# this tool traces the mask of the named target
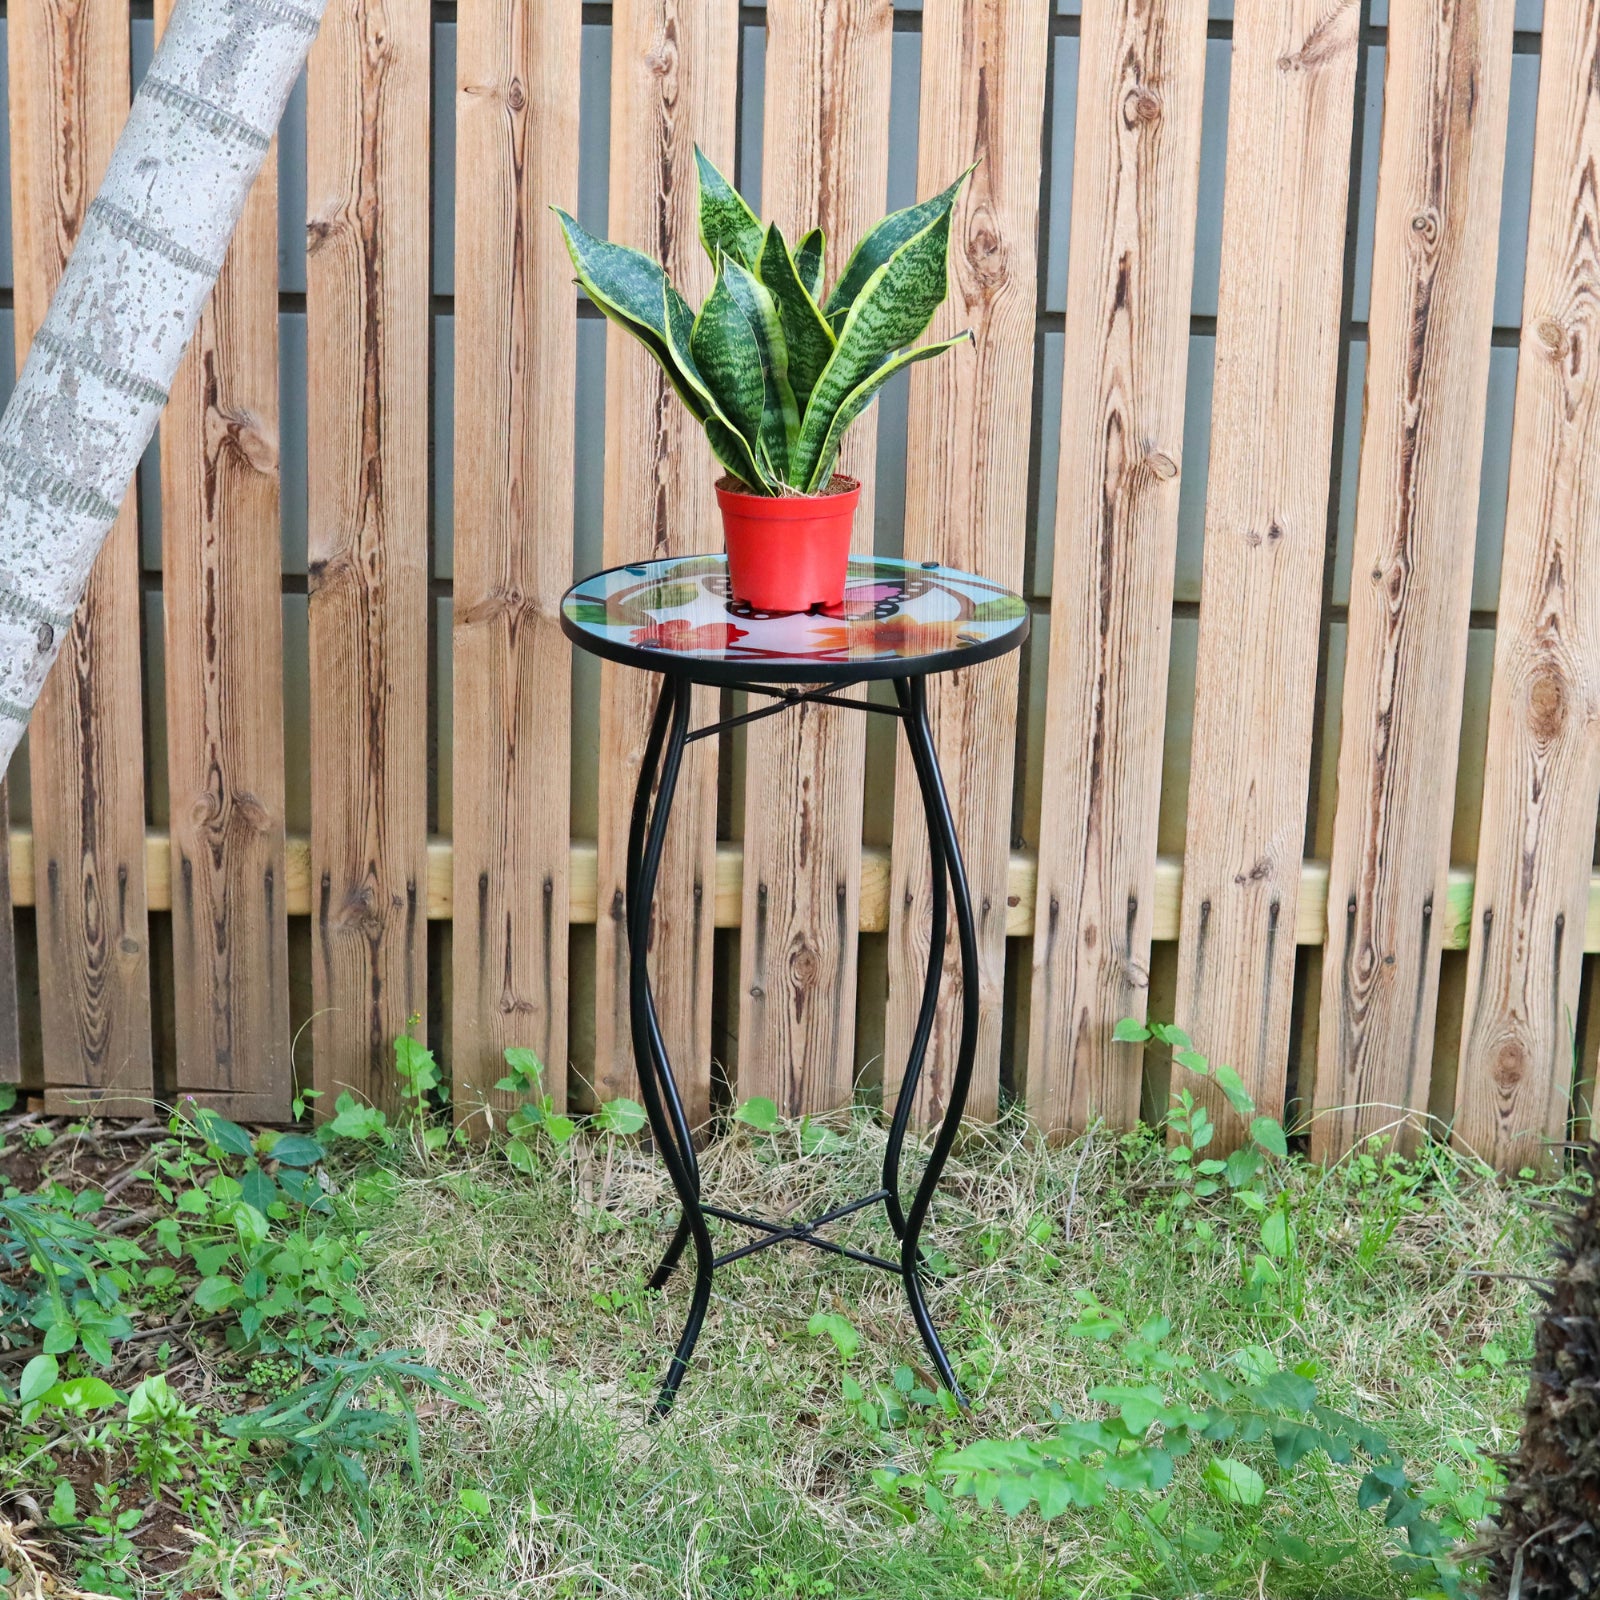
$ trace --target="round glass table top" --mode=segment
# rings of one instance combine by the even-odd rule
[[[671,671],[695,681],[724,685],[748,681],[822,683],[910,677],[958,669],[1017,649],[1029,632],[1029,611],[1020,596],[983,578],[944,566],[880,557],[851,558],[842,605],[797,612],[763,612],[732,598],[724,554],[670,558],[604,570],[575,584],[562,599],[562,628],[579,647],[605,658],[652,671]]]

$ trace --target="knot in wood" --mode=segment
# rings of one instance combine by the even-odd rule
[[[1007,251],[986,205],[975,207],[969,219],[965,244],[965,256],[976,282],[986,292],[991,292],[1005,283],[1007,276]]]
[[[1125,125],[1131,129],[1139,125],[1151,126],[1158,122],[1162,113],[1161,97],[1157,92],[1145,85],[1138,85],[1129,91],[1122,102]]]
[[[1566,719],[1567,690],[1563,676],[1554,667],[1546,666],[1536,672],[1529,685],[1528,698],[1528,726],[1533,737],[1541,743],[1550,743],[1560,734]]]
[[[1526,1075],[1528,1064],[1527,1050],[1519,1040],[1508,1040],[1499,1047],[1495,1054],[1492,1075],[1497,1088],[1503,1092],[1508,1093],[1515,1089]]]
[[[808,989],[818,980],[821,965],[817,954],[803,938],[797,942],[790,959],[789,968],[795,987]]]
[[[47,652],[53,647],[55,640],[55,629],[49,622],[41,622],[36,631],[36,643],[38,650],[41,654]]]
[[[1567,329],[1558,319],[1546,317],[1540,320],[1536,326],[1536,336],[1546,352],[1552,359],[1563,360],[1570,349],[1570,337]]]
[[[527,104],[527,96],[523,85],[520,79],[513,78],[510,83],[506,98],[509,108],[516,113],[522,112]]]
[[[1145,465],[1153,477],[1161,481],[1169,481],[1177,476],[1179,470],[1177,462],[1169,455],[1161,451],[1150,451],[1145,458]]]
[[[337,223],[334,218],[313,218],[308,221],[306,228],[306,246],[308,254],[313,254],[325,246],[336,231]]]
[[[1413,214],[1410,224],[1411,238],[1425,249],[1432,250],[1437,244],[1441,230],[1441,218],[1436,208],[1426,207]]]

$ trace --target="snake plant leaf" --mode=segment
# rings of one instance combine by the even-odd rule
[[[822,441],[813,469],[803,487],[806,493],[823,493],[830,481],[844,431],[871,402],[888,379],[905,367],[940,354],[972,339],[970,329],[950,339],[902,351],[881,365],[851,391],[835,412]]]
[[[851,307],[874,273],[911,239],[924,231],[941,216],[948,219],[960,189],[973,169],[969,167],[942,194],[885,217],[863,238],[856,248],[826,301],[825,314],[836,333],[840,331]]]
[[[822,301],[825,261],[825,236],[822,228],[814,228],[801,239],[794,252],[794,258],[797,271],[811,298],[820,306]]]
[[[853,301],[834,352],[812,392],[790,464],[791,483],[811,483],[817,479],[823,448],[838,412],[853,392],[884,365],[885,361],[924,333],[947,292],[950,214],[947,208],[903,244],[868,278]]]
[[[816,382],[836,347],[835,337],[805,285],[778,225],[769,224],[757,264],[757,276],[776,304],[787,349],[787,375],[797,406],[803,411]]]
[[[797,409],[787,378],[787,353],[778,312],[769,292],[731,257],[722,256],[713,288],[695,321],[690,343],[694,358],[723,415],[747,443],[758,465],[761,480],[785,477],[790,444],[798,429]]]
[[[695,150],[699,192],[699,230],[702,243],[714,267],[725,253],[749,269],[754,267],[762,242],[763,231],[760,221],[734,187],[696,145]]]
[[[667,309],[673,290],[662,267],[643,253],[602,240],[587,232],[571,215],[555,206],[580,285],[606,316],[640,339],[662,367],[681,399],[697,421],[704,422],[710,409],[704,384],[676,361],[669,342]]]
[[[702,395],[706,413],[701,419],[714,455],[735,476],[754,488],[766,487],[751,449],[723,410],[700,371],[692,350],[695,313],[668,280],[664,288],[666,345],[675,363]]]
[[[783,491],[782,480],[769,472],[763,472],[758,466],[749,444],[740,433],[716,416],[708,416],[702,426],[713,454],[729,473],[752,493],[776,495]]]

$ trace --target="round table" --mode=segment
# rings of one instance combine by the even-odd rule
[[[852,558],[842,605],[788,613],[762,612],[732,598],[725,556],[700,554],[611,568],[577,583],[562,599],[562,627],[576,646],[613,662],[661,675],[661,685],[638,777],[631,817],[625,892],[630,968],[630,1021],[638,1076],[651,1130],[682,1207],[679,1223],[649,1286],[662,1288],[692,1240],[697,1269],[689,1317],[655,1404],[657,1416],[671,1408],[703,1325],[715,1269],[775,1244],[796,1241],[895,1273],[903,1282],[915,1323],[942,1383],[965,1404],[925,1301],[919,1240],[967,1100],[977,1040],[979,977],[974,919],[961,855],[928,721],[926,683],[931,674],[959,670],[1017,649],[1029,633],[1029,612],[1021,597],[983,578],[938,565],[878,557]],[[887,1141],[880,1188],[807,1221],[765,1219],[731,1211],[702,1199],[696,1150],[656,1016],[646,957],[653,896],[685,745],[804,703],[823,703],[898,718],[906,734],[927,820],[932,880],[932,930],[919,1014]],[[962,975],[962,1029],[948,1104],[909,1208],[902,1204],[899,1161],[939,998],[948,912],[954,907]],[[899,1247],[895,1259],[845,1247],[819,1232],[826,1224],[881,1202]],[[690,728],[692,686],[697,683],[742,690],[773,702],[704,727]],[[719,1255],[711,1239],[711,1219],[749,1228],[757,1237]],[[846,696],[845,690],[880,679],[894,684],[894,706]]]

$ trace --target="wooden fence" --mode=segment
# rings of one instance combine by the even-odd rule
[[[621,896],[627,813],[651,692],[640,675],[572,659],[555,614],[566,584],[593,566],[716,547],[709,454],[649,359],[581,304],[549,205],[662,257],[692,301],[709,287],[694,220],[696,141],[790,231],[821,222],[838,254],[884,211],[980,162],[955,218],[952,297],[937,329],[973,328],[973,350],[917,369],[850,438],[845,465],[865,481],[857,544],[978,569],[1027,593],[1036,621],[1030,650],[939,682],[933,716],[978,904],[982,981],[976,1115],[1016,1093],[1051,1131],[1131,1122],[1167,1091],[1110,1032],[1121,1015],[1174,1015],[1266,1105],[1310,1117],[1314,1152],[1427,1121],[1505,1168],[1533,1161],[1581,1115],[1600,1033],[1590,994],[1600,942],[1600,191],[1600,4],[1591,0],[1213,0],[831,0],[330,0],[327,22],[148,458],[11,774],[10,898],[1,926],[0,1067],[58,1109],[191,1094],[239,1117],[285,1118],[295,1082],[391,1099],[391,1039],[413,1026],[447,1059],[461,1115],[492,1101],[506,1046],[532,1046],[558,1098],[631,1093]],[[818,705],[693,748],[680,789],[652,939],[664,1028],[697,1119],[728,1096],[768,1095],[793,1114],[897,1089],[926,957],[929,888],[915,784],[886,739]],[[6,12],[9,304],[21,360],[172,0],[11,0]],[[955,1047],[949,1007],[934,1038],[923,1111],[941,1106]]]

